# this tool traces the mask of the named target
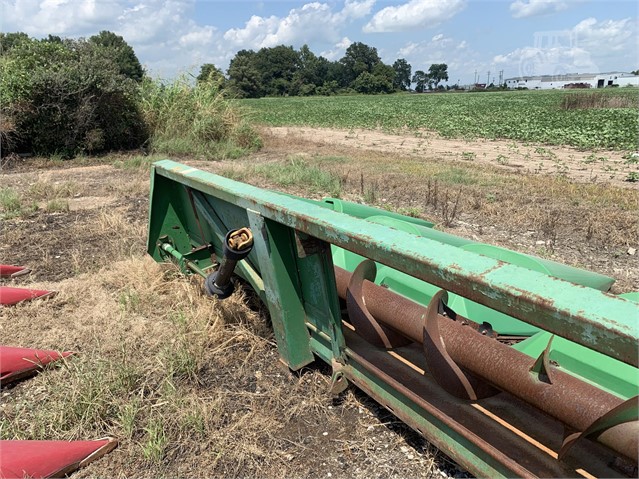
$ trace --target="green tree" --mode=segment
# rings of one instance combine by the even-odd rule
[[[227,73],[231,86],[239,97],[250,98],[257,98],[263,95],[262,90],[261,76],[259,71],[255,64],[256,54],[253,50],[240,50],[231,61]]]
[[[275,47],[259,49],[255,57],[255,66],[258,71],[263,90],[266,95],[271,95],[280,96],[288,94],[290,90],[293,78],[299,68],[299,53],[290,46],[279,45]]]
[[[322,85],[327,74],[329,63],[324,57],[316,56],[305,43],[300,49],[298,55],[298,68],[295,73],[292,80],[292,87],[290,93],[296,95],[309,95],[315,93],[316,89]]]
[[[91,152],[138,147],[147,137],[138,102],[139,88],[135,81],[123,75],[109,50],[86,40],[42,41],[31,39],[13,46],[0,62],[0,114],[15,126],[12,141],[16,151],[28,151],[45,155],[57,152],[70,157],[81,151]]]
[[[42,41],[54,43],[63,43],[63,40],[60,36],[54,35],[49,34],[46,39],[43,39]]]
[[[428,74],[429,78],[431,79],[434,85],[436,89],[441,81],[448,81],[449,77],[448,76],[447,68],[447,64],[443,63],[441,64],[432,64],[429,69]]]
[[[327,67],[325,81],[324,83],[328,82],[332,85],[334,81],[338,85],[338,89],[348,87],[349,83],[346,72],[346,68],[343,64],[338,61],[334,61],[329,63]]]
[[[214,86],[219,89],[223,89],[225,85],[226,80],[222,71],[213,64],[209,63],[205,63],[200,67],[200,72],[196,78],[198,84],[204,83],[208,83]]]
[[[355,42],[348,47],[344,56],[339,61],[344,68],[343,73],[344,84],[349,85],[362,73],[366,72],[371,73],[374,67],[381,61],[376,48],[372,47],[360,42]]]
[[[0,55],[3,55],[7,53],[15,46],[21,43],[26,41],[30,41],[29,37],[26,33],[20,32],[10,33],[6,33],[0,32]]]
[[[405,91],[410,89],[411,81],[411,72],[412,68],[410,64],[404,59],[398,59],[393,63],[392,67],[395,73],[393,81],[393,85],[396,90],[400,90]]]
[[[415,90],[417,92],[422,93],[430,86],[431,80],[429,76],[422,70],[417,70],[412,78],[412,83],[416,83]]]
[[[394,91],[393,82],[395,78],[395,71],[391,65],[387,65],[380,61],[380,62],[373,67],[372,73],[376,78],[377,83],[379,87],[377,93],[390,93]]]
[[[636,70],[631,72],[631,74],[635,75],[639,75],[639,69]]]
[[[368,94],[388,93],[388,92],[392,91],[392,83],[383,77],[367,72],[363,72],[352,82],[352,88],[359,93]]]
[[[139,82],[144,78],[144,70],[131,46],[127,44],[123,37],[109,31],[101,31],[100,33],[89,38],[89,42],[104,48],[109,52],[113,60],[118,66],[120,73],[127,77]]]
[[[316,89],[316,93],[319,95],[329,96],[333,95],[337,93],[339,89],[339,84],[335,79],[326,81],[320,86]]]

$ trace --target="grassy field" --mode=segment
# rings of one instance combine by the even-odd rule
[[[257,121],[270,126],[283,126],[287,125],[346,128],[375,128],[387,130],[431,130],[449,138],[500,138],[547,144],[568,145],[583,149],[598,148],[633,150],[637,148],[639,89],[617,89],[595,92],[525,91],[476,93],[404,94],[385,96],[357,96],[244,99],[243,104],[253,109]]]

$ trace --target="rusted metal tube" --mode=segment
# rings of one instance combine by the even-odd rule
[[[539,380],[530,370],[536,360],[491,338],[482,335],[469,326],[439,315],[439,327],[447,352],[457,365],[478,378],[521,399],[575,430],[584,431],[597,419],[623,402],[620,398],[582,381],[552,366],[552,383]],[[375,319],[418,343],[423,343],[423,331],[426,308],[373,283],[365,280],[363,284],[363,294],[367,308]],[[616,452],[636,462],[639,436],[639,422],[635,421],[622,424],[600,436],[598,441]],[[352,274],[335,266],[336,283],[339,296],[344,300]]]

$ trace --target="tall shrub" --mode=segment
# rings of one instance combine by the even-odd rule
[[[82,40],[66,40],[62,42],[40,41],[31,39],[19,43],[0,58],[0,106],[3,123],[11,125],[12,131],[4,131],[7,140],[3,146],[44,155],[56,153],[69,156],[82,152],[92,153],[105,150],[133,148],[142,144],[146,139],[147,135],[138,104],[138,89],[135,81],[123,75],[110,50],[100,45]]]

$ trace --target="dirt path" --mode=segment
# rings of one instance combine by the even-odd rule
[[[444,160],[458,160],[490,165],[512,171],[519,170],[530,173],[563,176],[576,181],[594,183],[607,183],[637,189],[639,184],[626,181],[632,172],[639,173],[639,158],[623,158],[629,154],[616,151],[581,151],[574,148],[562,146],[544,146],[504,140],[472,140],[446,139],[432,132],[396,135],[373,130],[356,129],[346,130],[326,128],[294,127],[267,127],[267,133],[278,138],[296,138],[326,145],[339,145],[353,148],[383,152],[394,152],[406,155],[435,157]]]

